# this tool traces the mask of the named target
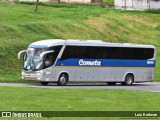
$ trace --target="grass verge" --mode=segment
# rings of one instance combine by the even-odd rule
[[[144,111],[158,111],[160,110],[159,106],[160,102],[159,100],[160,98],[160,93],[156,93],[137,91],[115,90],[103,90],[71,89],[53,89],[43,88],[13,87],[0,87],[0,107],[1,105],[0,110],[3,111],[112,111],[137,111],[135,110]]]
[[[1,40],[0,49],[0,82],[23,82],[21,79],[21,75],[22,61],[17,61],[17,53],[22,50],[27,48],[29,44],[38,40],[59,38],[62,39],[78,39],[82,40],[93,39],[97,40],[97,39],[110,42],[118,42],[123,43],[127,42],[132,43],[147,44],[151,44],[156,46],[157,50],[157,61],[155,78],[156,82],[160,80],[160,64],[158,64],[160,61],[160,21],[160,16],[157,14],[153,14],[142,12],[129,12],[116,10],[94,6],[90,6],[69,4],[65,4],[59,5],[55,3],[46,3],[40,4],[38,13],[34,12],[35,4],[17,3],[17,4],[5,2],[0,2],[0,42]]]

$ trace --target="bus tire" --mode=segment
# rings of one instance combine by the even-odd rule
[[[41,82],[40,81],[41,85],[45,85],[43,86],[48,85],[49,82]]]
[[[68,81],[68,75],[65,73],[61,73],[63,74],[60,74],[57,84],[60,86],[62,86],[66,85],[66,84]]]
[[[108,85],[116,85],[116,82],[107,82]]]
[[[125,78],[125,81],[120,84],[128,86],[132,85],[133,81],[134,83],[134,78],[132,74],[127,74]]]

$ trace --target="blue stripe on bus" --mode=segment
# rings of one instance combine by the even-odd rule
[[[30,45],[29,48],[47,48],[49,46],[45,45]]]
[[[105,59],[106,60],[102,59],[69,59],[61,61],[58,59],[55,66],[63,66],[61,65],[66,66],[99,66],[104,67],[102,66],[111,67],[155,67],[155,60],[117,60],[111,59],[113,60]],[[82,63],[84,62],[81,62],[82,60],[88,62],[86,63],[91,63],[89,64],[83,65]],[[93,64],[97,62],[98,62],[101,64]]]

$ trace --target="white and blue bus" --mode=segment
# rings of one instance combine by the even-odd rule
[[[149,82],[153,80],[155,71],[156,56],[155,47],[151,45],[145,45],[125,43],[115,43],[105,42],[97,40],[88,40],[84,41],[80,40],[68,40],[53,39],[49,40],[44,40],[32,43],[27,49],[22,51],[18,53],[18,59],[23,52],[23,60],[22,79],[27,80],[36,80],[40,82],[44,85],[46,85],[51,82],[55,82],[59,85],[66,85],[66,83],[71,81],[78,82],[105,82],[111,85],[115,85],[116,83],[120,83],[123,85],[130,85],[135,82]]]

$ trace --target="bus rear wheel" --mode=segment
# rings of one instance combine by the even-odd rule
[[[120,84],[128,86],[132,85],[133,81],[134,83],[134,79],[133,75],[129,74],[125,77],[125,81]]]
[[[108,85],[116,85],[116,82],[107,82]]]
[[[57,84],[60,86],[62,86],[66,85],[66,84],[68,81],[68,75],[64,73],[60,74]]]

